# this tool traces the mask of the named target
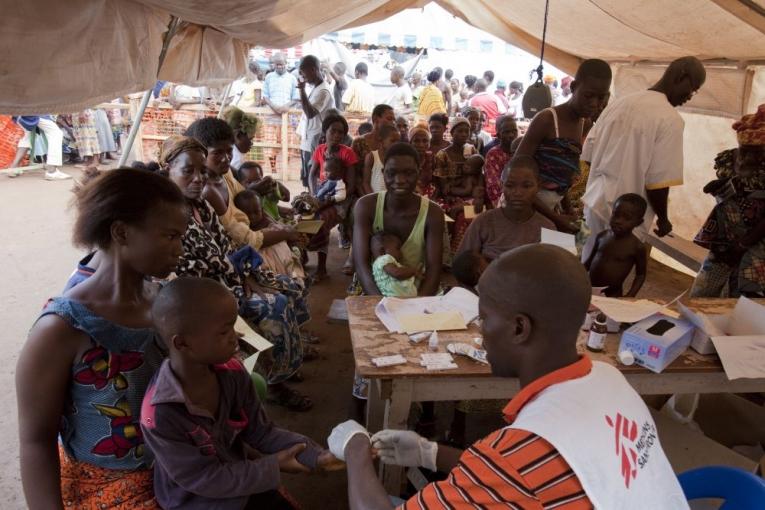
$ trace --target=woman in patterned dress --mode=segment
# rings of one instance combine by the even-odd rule
[[[77,216],[74,227],[74,243],[99,253],[98,269],[86,280],[48,302],[30,332],[16,367],[16,385],[19,417],[21,473],[27,504],[30,508],[105,508],[123,510],[158,508],[153,495],[152,457],[144,446],[139,424],[140,406],[150,380],[165,354],[152,325],[150,309],[158,288],[147,277],[165,278],[174,270],[183,251],[181,240],[189,216],[186,202],[178,187],[159,176],[142,170],[118,169],[100,176],[76,192]]]

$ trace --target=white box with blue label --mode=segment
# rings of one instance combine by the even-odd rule
[[[619,351],[631,351],[637,364],[657,373],[661,372],[689,346],[695,327],[688,321],[671,317],[661,314],[655,314],[634,324],[622,334]]]

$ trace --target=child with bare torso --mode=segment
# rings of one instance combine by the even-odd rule
[[[635,297],[645,281],[648,255],[644,244],[632,233],[633,229],[642,223],[647,207],[645,199],[635,194],[624,194],[615,202],[610,222],[610,229],[600,232],[597,236],[593,250],[585,265],[589,272],[592,285],[596,287],[606,287],[605,294],[610,297],[621,297],[623,293],[623,283],[634,267],[635,277],[626,297]]]

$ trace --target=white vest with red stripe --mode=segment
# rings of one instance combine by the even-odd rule
[[[556,384],[545,389],[524,406],[510,427],[535,433],[553,445],[570,466],[596,509],[643,510],[670,510],[687,509],[688,505],[675,474],[662,449],[654,422],[646,405],[617,369],[603,362],[593,362],[591,372],[586,376]]]

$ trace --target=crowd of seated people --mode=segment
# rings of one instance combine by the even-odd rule
[[[605,210],[589,184],[599,178],[604,150],[598,146],[613,115],[608,103],[611,72],[605,61],[585,60],[571,83],[570,99],[538,114],[521,141],[513,114],[495,115],[489,136],[480,107],[446,109],[458,98],[441,98],[441,70],[428,74],[426,113],[410,126],[389,104],[374,106],[367,126],[353,139],[343,114],[333,108],[316,58],[304,57],[297,91],[305,118],[304,192],[296,196],[247,157],[258,119],[233,107],[220,119],[203,117],[163,143],[157,163],[88,174],[75,189],[74,243],[86,252],[61,295],[48,301],[30,332],[17,367],[22,479],[30,508],[294,508],[281,485],[280,474],[348,468],[351,508],[393,508],[373,472],[372,446],[381,462],[424,467],[450,475],[425,487],[404,508],[487,507],[499,501],[521,509],[567,501],[565,508],[618,508],[631,497],[653,508],[681,508],[681,493],[658,441],[632,492],[606,485],[622,479],[599,468],[608,446],[588,448],[550,430],[539,410],[583,433],[603,421],[602,413],[561,416],[560,399],[585,399],[588,391],[611,389],[601,403],[621,402],[640,420],[653,424],[649,411],[619,373],[576,352],[575,340],[594,285],[603,286],[609,296],[637,296],[646,277],[647,254],[641,229],[650,229],[656,213],[658,234],[666,234],[666,198],[652,167],[634,189],[621,189]],[[372,437],[355,421],[340,423],[327,442],[278,428],[265,412],[269,404],[309,416],[314,402],[293,385],[304,380],[302,365],[318,358],[321,342],[309,329],[309,295],[328,275],[327,258],[335,226],[349,239],[348,293],[397,297],[434,296],[457,284],[479,295],[484,341],[494,375],[519,378],[522,390],[504,409],[505,418],[517,425],[495,432],[467,449],[458,423],[448,448],[410,431],[384,431]],[[717,178],[704,189],[721,199],[696,241],[712,248],[694,287],[695,295],[763,295],[763,279],[749,271],[764,258],[765,207],[758,206],[765,176],[765,108],[734,123],[740,146],[717,157]],[[703,66],[683,58],[669,66],[662,80],[647,92],[674,108],[704,84]],[[605,215],[582,261],[558,248],[540,245],[542,228],[573,232],[592,214]],[[243,364],[235,324],[238,317],[273,344],[253,369],[268,385],[260,396]],[[355,377],[351,415],[361,421],[368,381]],[[315,234],[300,233],[295,223],[309,219],[323,222]],[[424,404],[419,431],[434,421],[433,405]],[[544,469],[530,465],[539,456],[559,459]],[[734,211],[748,219],[742,225],[721,222]],[[569,195],[582,178],[588,181],[583,198]],[[314,272],[308,272],[309,252],[317,252]],[[560,385],[561,395],[544,393],[544,388]],[[636,275],[626,292],[624,286],[633,269]]]

